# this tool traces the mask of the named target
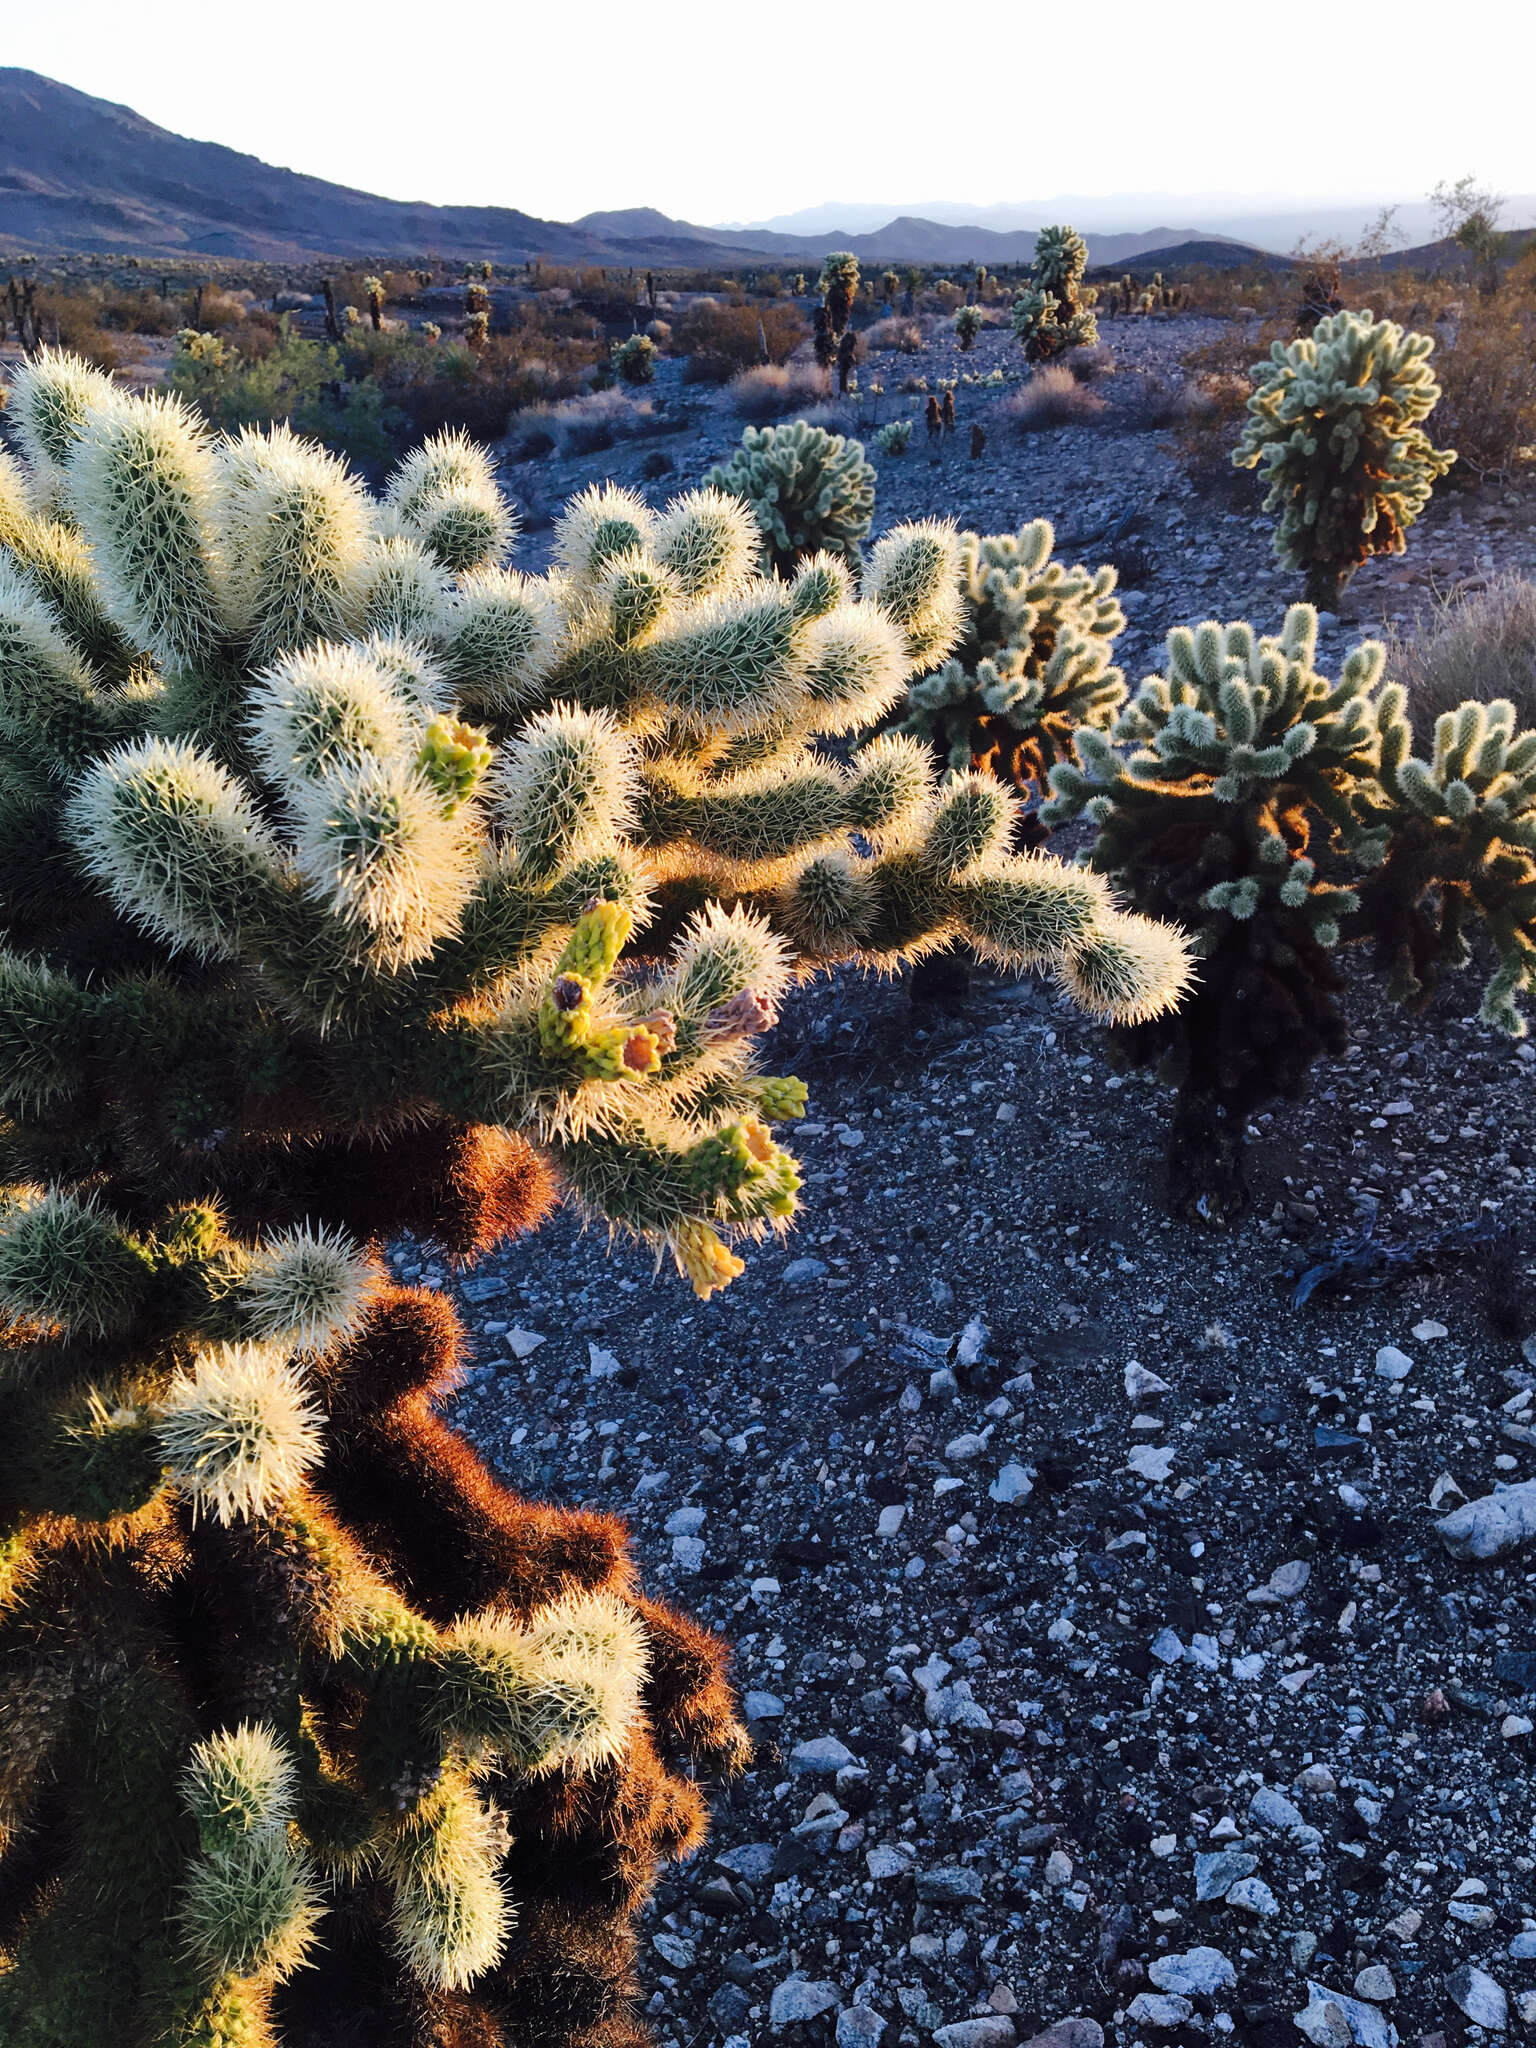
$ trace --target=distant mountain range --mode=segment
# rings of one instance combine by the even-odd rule
[[[88,251],[280,261],[320,258],[436,256],[513,263],[539,256],[551,262],[736,268],[757,261],[816,264],[830,248],[851,248],[865,262],[1010,265],[1033,255],[1034,227],[996,228],[902,216],[867,230],[729,231],[678,221],[647,207],[590,214],[572,224],[542,220],[509,208],[435,205],[390,200],[267,164],[255,157],[169,132],[127,109],[26,70],[0,67],[0,247],[9,252]],[[1087,238],[1095,264],[1121,264],[1206,235],[1201,230],[1157,227],[1132,234],[1094,233]]]
[[[646,208],[593,212],[572,223],[547,221],[505,207],[443,206],[392,200],[266,164],[258,158],[175,134],[124,108],[26,70],[0,67],[0,252],[72,251],[290,262],[314,259],[438,257],[654,267],[812,266],[833,248],[850,248],[865,264],[1008,265],[1030,261],[1039,225],[1053,219],[1073,219],[1085,233],[1094,267],[1141,265],[1157,259],[1238,263],[1266,258],[1259,220],[1110,232],[1107,222],[1147,215],[1147,199],[1050,201],[1033,208],[1008,205],[966,210],[949,203],[889,218],[869,205],[829,206],[749,227],[698,226]],[[1536,208],[1536,197],[1511,202],[1506,218],[1519,222]]]

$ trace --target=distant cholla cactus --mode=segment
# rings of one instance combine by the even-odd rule
[[[1403,999],[1423,1000],[1442,965],[1461,960],[1468,912],[1483,919],[1499,955],[1482,1007],[1487,1021],[1523,1033],[1514,998],[1536,985],[1536,733],[1516,734],[1511,706],[1466,704],[1439,719],[1433,761],[1414,759],[1402,688],[1384,681],[1385,650],[1368,641],[1348,655],[1336,684],[1315,670],[1316,613],[1295,606],[1277,639],[1258,638],[1244,621],[1169,635],[1167,674],[1148,677],[1108,737],[1091,727],[1076,735],[1077,762],[1053,769],[1048,823],[1085,815],[1099,827],[1091,865],[1124,887],[1141,910],[1185,925],[1201,958],[1197,987],[1175,1018],[1159,1018],[1119,1036],[1133,1060],[1161,1057],[1181,1089],[1169,1155],[1175,1200],[1198,1220],[1227,1223],[1243,1205],[1242,1135],[1247,1116],[1264,1101],[1298,1092],[1316,1058],[1345,1044],[1335,952],[1340,943],[1371,942]]]
[[[1114,593],[1117,574],[1108,565],[1093,571],[1051,560],[1055,532],[1048,521],[1036,520],[1012,535],[960,536],[959,580],[965,623],[961,640],[945,661],[909,685],[904,731],[931,743],[949,770],[983,769],[1025,792],[1043,788],[1052,765],[1071,758],[1073,735],[1080,727],[1108,728],[1126,699],[1122,671],[1110,664],[1114,641],[1126,623]]]
[[[835,343],[849,326],[860,283],[860,268],[857,257],[849,252],[831,252],[824,260],[818,284],[831,337]]]
[[[954,317],[954,330],[960,350],[967,352],[972,349],[983,324],[981,312],[976,305],[960,306]]]
[[[729,462],[709,472],[705,485],[744,500],[768,541],[775,570],[790,576],[798,563],[825,549],[857,568],[873,516],[876,476],[861,443],[802,422],[747,428]]]
[[[1374,555],[1404,553],[1407,531],[1428,504],[1434,482],[1455,462],[1455,452],[1433,448],[1422,426],[1441,396],[1429,364],[1433,339],[1371,316],[1344,311],[1321,319],[1310,337],[1272,345],[1269,360],[1254,366],[1255,389],[1247,401],[1250,417],[1232,461],[1241,468],[1263,467],[1269,489],[1264,508],[1279,514],[1274,551],[1290,568],[1305,571],[1307,601],[1331,610],[1357,567]]]
[[[1087,245],[1071,226],[1044,228],[1038,237],[1030,287],[1015,300],[1012,311],[1012,326],[1029,363],[1051,362],[1074,347],[1095,344],[1099,336],[1092,308],[1094,294],[1083,289],[1082,282],[1088,259]]]
[[[469,312],[464,325],[464,337],[466,345],[472,350],[479,351],[487,346],[489,339],[489,312],[484,310],[477,310]]]
[[[876,445],[884,455],[898,456],[906,453],[910,444],[913,422],[909,419],[888,421],[878,429],[875,436]]]
[[[648,334],[633,334],[622,341],[614,343],[609,356],[614,372],[621,383],[634,387],[652,382],[657,351],[655,343]]]
[[[383,327],[383,317],[386,298],[386,288],[383,280],[376,276],[370,276],[364,279],[364,290],[367,300],[370,320],[375,332]]]

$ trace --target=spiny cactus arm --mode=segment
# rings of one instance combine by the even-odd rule
[[[903,633],[909,665],[916,670],[933,666],[952,651],[964,631],[965,617],[958,583],[961,571],[961,538],[951,524],[930,521],[901,525],[884,534],[871,551],[861,584],[863,597],[883,610]]]
[[[217,475],[214,455],[200,427],[174,397],[157,395],[129,400],[118,397],[88,415],[68,462],[70,503],[94,557],[105,609],[122,631],[167,667],[195,668],[219,661],[225,639],[216,581],[216,527]]]
[[[419,543],[405,535],[377,535],[364,552],[356,577],[364,630],[426,645],[439,645],[450,632],[452,583],[446,571]]]
[[[635,653],[643,693],[663,705],[682,725],[712,733],[731,733],[750,728],[796,706],[804,687],[800,635],[789,597],[780,585],[762,583],[732,597],[708,600],[690,610]]]
[[[10,566],[19,571],[47,608],[59,630],[90,668],[106,682],[117,685],[127,680],[137,658],[134,648],[102,608],[91,557],[78,532],[60,523],[29,517],[8,521],[0,507],[0,542]]]
[[[279,427],[265,434],[248,431],[217,449],[213,520],[218,539],[219,578],[225,623],[251,663],[259,666],[308,641],[343,638],[360,628],[364,614],[371,514],[365,492],[341,461]]]
[[[515,522],[497,487],[488,454],[459,432],[446,432],[430,439],[403,459],[386,486],[385,504],[399,531],[420,544],[446,571],[455,574],[498,565],[515,533]]]
[[[90,416],[118,402],[120,395],[109,377],[69,352],[45,351],[17,368],[9,389],[7,416],[33,475],[28,495],[32,509],[60,517],[66,489],[65,471]]]
[[[755,582],[761,569],[762,535],[749,510],[736,495],[707,487],[674,500],[655,523],[650,549],[659,565],[668,572],[681,596],[688,600],[729,595]]]
[[[64,632],[52,607],[45,601],[32,578],[0,558],[0,733],[17,753],[57,777],[65,777],[147,724],[152,701],[146,696],[124,696],[106,686]]]
[[[555,528],[555,558],[568,581],[571,600],[578,606],[589,598],[610,562],[624,555],[651,550],[656,534],[657,518],[640,494],[616,486],[594,484],[568,502]]]
[[[554,661],[562,623],[559,607],[548,585],[499,568],[483,567],[457,577],[437,641],[446,678],[476,707],[498,715],[520,711],[537,702]]]

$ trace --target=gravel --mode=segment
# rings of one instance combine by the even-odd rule
[[[528,1495],[622,1513],[646,1582],[731,1638],[758,1750],[753,1770],[714,1794],[711,1839],[687,1866],[665,1873],[641,1931],[650,2024],[674,2048],[741,2048],[782,2034],[787,2048],[947,2048],[970,2039],[1045,2048],[1290,2048],[1307,2041],[1460,2048],[1499,2020],[1511,2042],[1536,1986],[1536,1736],[1536,1544],[1536,1345],[1523,1226],[1536,1190],[1536,1058],[1478,1023],[1479,971],[1450,975],[1425,1013],[1406,1017],[1351,963],[1351,1052],[1318,1068],[1309,1099],[1263,1111],[1249,1132],[1254,1215],[1228,1239],[1170,1221],[1161,1188],[1170,1098],[1154,1077],[1112,1073],[1098,1031],[1046,985],[977,976],[962,1007],[917,1012],[901,989],[840,972],[791,997],[765,1057],[810,1085],[802,1226],[708,1305],[566,1215],[462,1277],[405,1243],[395,1271],[457,1290],[471,1345],[450,1417]],[[1198,321],[1112,326],[1122,363],[1108,421],[1014,441],[998,422],[979,465],[951,446],[882,468],[880,522],[934,510],[997,529],[1043,512],[1093,561],[1092,532],[1134,508],[1150,558],[1123,658],[1134,676],[1177,620],[1248,614],[1272,630],[1295,581],[1270,572],[1267,521],[1197,499],[1129,409],[1131,380],[1209,336]],[[1362,571],[1325,659],[1440,578],[1531,559],[1532,502],[1440,495],[1405,558]],[[1321,1290],[1296,1310],[1286,1276],[1368,1221],[1392,1245],[1484,1213],[1515,1227],[1510,1259],[1479,1248],[1388,1270],[1383,1286]],[[713,395],[688,388],[696,424],[653,500],[693,480],[740,431]],[[1209,1951],[1233,1976],[1214,1991],[1164,1988],[1165,1966]],[[604,470],[634,482],[641,451],[623,447],[553,476],[558,495]],[[974,368],[1005,359],[1004,341],[984,334]]]

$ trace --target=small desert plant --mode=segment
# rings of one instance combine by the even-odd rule
[[[657,350],[654,342],[648,335],[636,333],[613,345],[610,354],[612,368],[620,383],[633,387],[648,384],[653,380]]]
[[[746,429],[729,462],[710,471],[705,484],[746,502],[768,542],[774,568],[784,577],[792,574],[800,562],[825,550],[856,567],[861,559],[861,545],[872,523],[877,478],[861,444],[802,421],[787,425]]]
[[[876,322],[863,332],[864,345],[869,352],[894,351],[913,355],[924,348],[926,338],[923,325],[915,317],[891,316]]]
[[[741,373],[730,382],[729,395],[733,408],[740,417],[756,422],[777,419],[788,413],[801,413],[829,396],[829,380],[825,371],[813,364],[792,363],[785,365],[760,365]]]
[[[1126,699],[1122,671],[1111,664],[1114,642],[1126,622],[1115,596],[1116,573],[1112,566],[1091,570],[1053,560],[1054,528],[1041,518],[1008,535],[961,534],[958,585],[963,623],[959,640],[944,662],[909,685],[903,732],[929,742],[948,772],[985,771],[1026,794],[1043,790],[1050,767],[1072,757],[1073,737],[1082,727],[1108,728]]]
[[[806,323],[797,309],[789,304],[729,305],[702,298],[690,306],[675,327],[674,351],[686,355],[684,381],[725,384],[741,372],[761,363],[765,344],[769,363],[786,363],[807,334]]]
[[[1438,717],[1428,758],[1414,758],[1403,687],[1385,680],[1385,649],[1368,641],[1349,654],[1335,683],[1315,669],[1316,612],[1304,605],[1291,608],[1278,638],[1259,638],[1245,621],[1170,633],[1165,674],[1148,676],[1109,735],[1090,727],[1075,736],[1076,762],[1052,769],[1048,825],[1085,814],[1099,829],[1090,864],[1127,887],[1143,912],[1183,923],[1202,961],[1196,989],[1177,1014],[1118,1034],[1122,1049],[1138,1064],[1157,1057],[1179,1090],[1169,1151],[1171,1195],[1190,1219],[1225,1225],[1244,1207],[1243,1148],[1246,1118],[1267,1099],[1298,1094],[1315,1059],[1345,1046],[1336,949],[1342,941],[1371,943],[1399,998],[1423,1002],[1442,965],[1463,959],[1468,918],[1482,920],[1497,955],[1481,1014],[1504,1030],[1524,1032],[1514,1001],[1536,976],[1536,730],[1518,734],[1511,704],[1462,704]]]
[[[913,422],[909,419],[888,421],[877,430],[875,437],[877,446],[884,455],[897,456],[907,453],[913,429]]]
[[[1479,590],[1456,588],[1441,598],[1427,617],[1420,616],[1411,635],[1394,634],[1389,642],[1389,668],[1407,690],[1407,712],[1419,745],[1430,745],[1439,716],[1469,701],[1488,703],[1501,699],[1512,702],[1520,729],[1536,727],[1536,582],[1509,571]]]
[[[1477,297],[1465,305],[1455,321],[1451,337],[1437,351],[1436,375],[1443,393],[1436,414],[1437,429],[1455,443],[1459,464],[1477,481],[1507,477],[1536,458],[1536,311],[1509,292],[1497,298]]]
[[[974,346],[975,341],[983,325],[982,315],[977,306],[961,306],[955,315],[953,324],[956,340],[962,352],[969,352]]]
[[[1079,382],[1064,364],[1051,364],[1037,369],[1026,384],[1002,402],[998,412],[1024,435],[1066,425],[1089,423],[1103,414],[1107,406],[1104,398]]]
[[[1070,350],[1097,342],[1097,322],[1092,311],[1093,294],[1082,289],[1088,256],[1086,244],[1073,228],[1061,226],[1043,229],[1037,239],[1031,286],[1013,302],[1012,326],[1029,363],[1048,363]]]
[[[1290,568],[1305,571],[1307,600],[1322,609],[1335,609],[1342,590],[1359,565],[1375,555],[1404,552],[1407,530],[1427,506],[1433,484],[1455,462],[1455,452],[1434,449],[1422,427],[1441,395],[1429,365],[1433,340],[1365,314],[1342,313],[1321,320],[1311,337],[1272,345],[1268,361],[1254,366],[1255,389],[1246,404],[1250,416],[1232,460],[1242,469],[1262,466],[1269,488],[1264,509],[1279,513],[1274,551]]]

